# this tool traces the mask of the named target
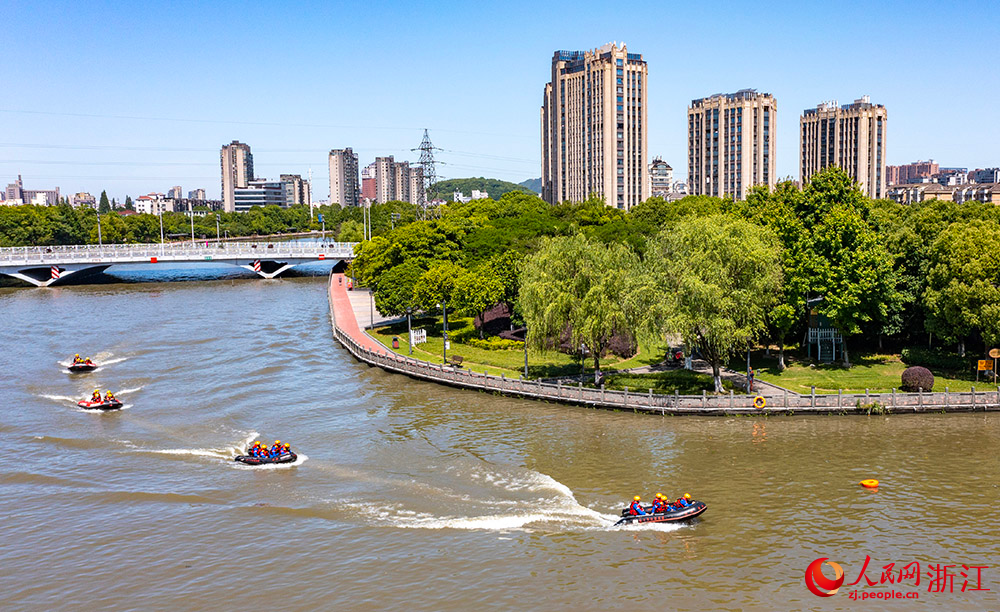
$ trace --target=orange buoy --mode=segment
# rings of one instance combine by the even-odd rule
[[[867,479],[860,481],[860,485],[867,488],[878,488],[879,484],[879,481],[875,479]]]

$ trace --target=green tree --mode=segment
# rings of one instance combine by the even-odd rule
[[[456,306],[456,289],[458,281],[466,272],[465,268],[452,262],[440,262],[431,266],[427,271],[422,274],[420,280],[414,285],[414,302],[417,306],[426,310],[435,310],[439,304],[451,302]]]
[[[124,209],[127,210],[134,210],[133,205],[133,203],[131,197],[127,195],[125,200]]]
[[[647,330],[656,333],[670,332],[681,334],[688,346],[696,346],[712,367],[716,392],[722,392],[721,367],[731,356],[746,349],[764,333],[768,314],[779,298],[781,290],[781,246],[773,231],[730,216],[716,215],[709,217],[690,217],[658,235],[650,245],[646,261],[650,270],[649,281],[643,287],[639,302],[648,304]]]
[[[98,211],[103,214],[111,212],[111,206],[107,195],[106,190],[102,190],[99,202]]]
[[[923,294],[928,314],[927,329],[947,340],[959,343],[959,353],[964,355],[965,341],[978,337],[989,345],[1000,343],[1000,256],[1000,224],[994,221],[978,220],[953,224],[936,239],[930,248],[928,266],[928,285]]]
[[[341,224],[337,240],[343,242],[360,242],[363,238],[363,225],[359,222],[354,220],[348,219]]]
[[[538,251],[528,257],[521,275],[519,302],[528,330],[528,341],[531,346],[543,350],[558,340],[568,327],[573,345],[586,344],[594,359],[595,370],[600,370],[600,360],[615,333],[626,333],[634,336],[638,322],[638,312],[631,297],[638,270],[638,258],[629,248],[620,244],[603,244],[578,234],[573,236],[543,239]]]
[[[478,317],[485,311],[499,303],[504,298],[504,286],[502,281],[491,266],[483,265],[472,270],[468,270],[456,280],[455,289],[456,308]],[[482,330],[480,326],[479,333],[482,339]]]
[[[406,314],[406,309],[415,307],[414,290],[425,271],[413,261],[409,261],[394,267],[381,276],[374,297],[375,304],[379,312],[385,315],[400,316]]]

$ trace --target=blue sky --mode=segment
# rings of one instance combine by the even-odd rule
[[[649,151],[666,159],[682,179],[686,172],[686,107],[693,98],[751,87],[777,96],[777,160],[779,175],[797,177],[798,118],[802,110],[830,98],[845,103],[865,94],[888,108],[888,163],[934,158],[943,166],[1000,167],[1000,3],[962,2],[945,6],[922,2],[752,3],[341,2],[145,3],[0,0],[0,18],[5,34],[0,53],[0,187],[23,173],[27,187],[108,193],[121,199],[180,184],[185,192],[198,186],[219,197],[219,146],[235,139],[251,144],[258,176],[314,172],[314,199],[327,196],[326,151],[353,146],[364,166],[378,154],[416,161],[423,128],[429,128],[445,177],[485,176],[517,181],[539,176],[539,108],[554,49],[588,50],[610,41],[625,41],[630,51],[642,53],[649,66]]]

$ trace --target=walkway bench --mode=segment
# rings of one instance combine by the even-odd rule
[[[452,355],[446,364],[456,368],[461,368],[464,360],[463,356],[456,355]]]

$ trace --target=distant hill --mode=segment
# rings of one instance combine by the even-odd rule
[[[520,182],[519,185],[528,189],[537,194],[541,192],[541,178],[536,178],[530,179]]]
[[[470,196],[473,190],[486,191],[493,200],[499,199],[505,193],[512,191],[518,191],[526,193],[537,193],[521,185],[496,179],[479,177],[477,178],[467,178],[443,180],[436,183],[429,194],[427,199],[442,199],[452,201],[454,191],[460,191],[466,196]]]

